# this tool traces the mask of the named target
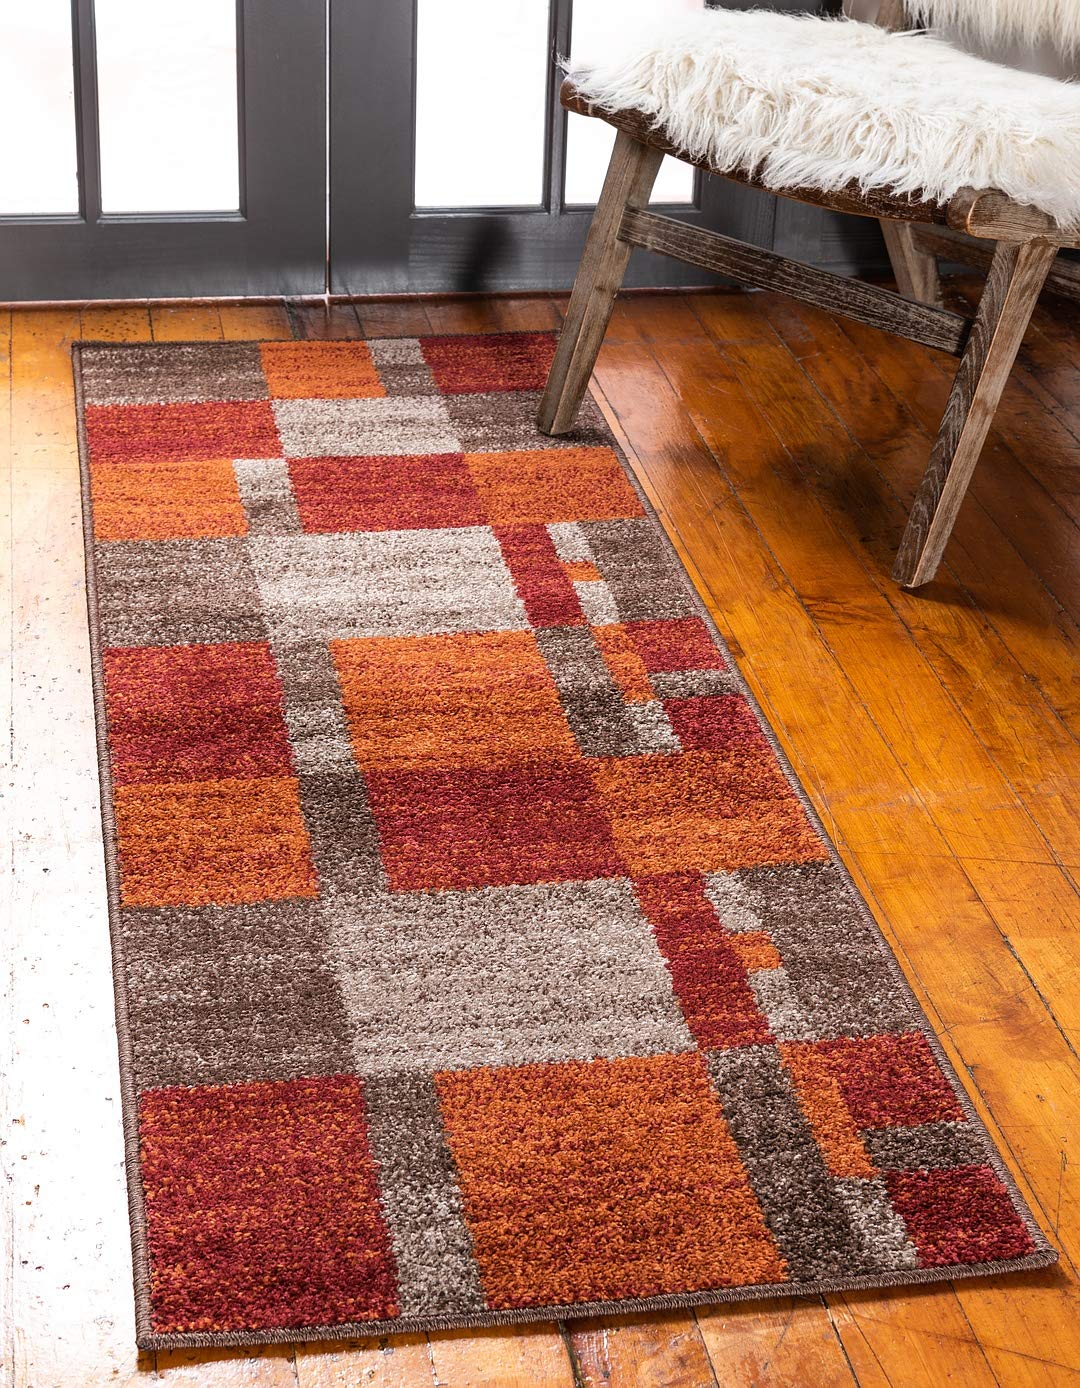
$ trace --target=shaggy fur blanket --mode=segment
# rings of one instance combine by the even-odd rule
[[[1048,42],[1064,55],[1075,54],[1080,48],[1080,2],[1076,0],[907,0],[907,7],[912,23],[953,30],[969,36],[987,47],[1013,43],[1032,47]]]
[[[850,183],[945,201],[965,186],[997,189],[1046,211],[1066,226],[1080,226],[1080,86],[1017,71],[962,52],[936,36],[916,33],[896,34],[857,21],[755,11],[708,10],[619,41],[601,63],[567,70],[583,95],[604,109],[639,109],[692,156],[720,170],[753,169],[770,188],[806,186],[835,191]],[[943,10],[957,0],[932,0]]]

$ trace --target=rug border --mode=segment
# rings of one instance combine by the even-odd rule
[[[1018,1259],[825,1279],[809,1283],[769,1283],[618,1300],[529,1307],[509,1310],[245,1331],[154,1333],[150,1321],[150,1282],[146,1219],[140,1164],[133,1043],[127,1003],[126,968],[119,918],[118,860],[102,664],[92,504],[81,357],[82,348],[128,349],[156,345],[172,348],[214,345],[204,340],[160,343],[77,339],[71,349],[75,392],[87,609],[116,1022],[127,1191],[132,1251],[137,1349],[147,1351],[193,1348],[221,1348],[350,1339],[456,1329],[484,1328],[596,1316],[625,1315],[786,1296],[810,1296],[842,1291],[884,1289],[1030,1271],[1054,1265],[1060,1256],[1044,1234],[1000,1154],[997,1141],[979,1115],[877,920],[838,852],[698,590],[669,533],[637,477],[590,381],[588,393],[602,413],[621,465],[648,518],[653,522],[700,615],[752,710],[787,779],[829,855],[916,1017],[922,1020],[931,1049],[953,1087],[967,1120],[975,1123],[988,1139],[988,1163],[1004,1184],[1035,1245],[1033,1252]]]

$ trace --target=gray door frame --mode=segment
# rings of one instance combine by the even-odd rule
[[[593,209],[567,206],[562,196],[568,114],[559,106],[555,56],[569,51],[573,0],[551,0],[547,149],[544,202],[536,209],[416,211],[413,204],[416,19],[416,0],[330,0],[331,217],[330,222],[331,293],[350,294],[566,289],[572,283]],[[759,192],[698,175],[693,205],[665,209],[681,220],[770,245],[776,200]],[[631,260],[626,284],[671,286],[718,283],[716,275],[640,251]]]
[[[562,195],[568,114],[559,106],[556,56],[570,51],[573,0],[552,0],[544,202],[536,209],[417,211],[413,207],[416,20],[416,0],[330,0],[330,290],[334,294],[355,295],[388,293],[565,289],[572,285],[592,210],[565,206]],[[845,272],[885,263],[878,226],[787,201],[719,179],[698,174],[693,206],[665,209],[679,219]],[[631,259],[625,283],[632,286],[674,286],[719,283],[718,276],[637,250]],[[726,7],[835,12],[839,0],[707,0]]]
[[[237,0],[241,211],[233,214],[149,214],[101,215],[93,0],[72,0],[73,45],[80,210],[77,216],[0,218],[0,301],[322,294],[325,286],[326,233],[325,0]]]

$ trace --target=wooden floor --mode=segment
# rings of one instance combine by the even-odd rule
[[[763,294],[635,297],[620,304],[595,377],[605,408],[717,621],[1041,1222],[1063,1253],[1059,1268],[1039,1274],[905,1291],[771,1302],[654,1317],[253,1353],[136,1356],[84,601],[70,345],[76,338],[141,340],[377,335],[556,327],[561,305],[548,299],[377,304],[311,310],[279,306],[0,311],[0,447],[3,451],[3,679],[9,918],[0,926],[5,1014],[0,1055],[1,1383],[18,1388],[89,1388],[145,1382],[285,1388],[410,1388],[755,1385],[1032,1385],[1080,1382],[1080,1161],[1080,1066],[1077,1061],[1080,834],[1078,630],[1080,608],[1080,341],[1063,304],[1040,310],[939,579],[915,596],[894,588],[886,574],[946,395],[948,361]]]

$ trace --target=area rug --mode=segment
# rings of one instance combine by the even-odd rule
[[[1054,1260],[591,400],[572,436],[548,440],[532,424],[554,345],[549,333],[340,342],[81,345],[77,353],[91,619],[140,1343],[145,1348],[259,1343],[676,1307],[747,1297],[912,1283],[1044,1265]]]

